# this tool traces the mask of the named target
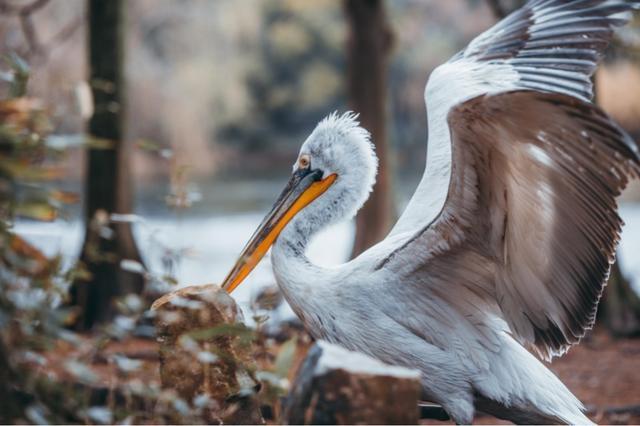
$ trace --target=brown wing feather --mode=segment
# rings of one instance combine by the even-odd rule
[[[617,213],[616,197],[626,185],[629,176],[639,176],[638,146],[604,114],[596,106],[566,95],[522,91],[473,99],[453,109],[449,115],[454,151],[462,150],[473,153],[478,189],[476,209],[462,209],[463,213],[484,214],[484,226],[467,229],[465,242],[484,246],[496,261],[495,296],[507,322],[521,341],[533,344],[545,359],[562,352],[581,338],[594,321],[597,304],[614,258],[622,222]],[[457,191],[448,196],[456,197],[464,193]],[[462,168],[454,166],[454,173]]]
[[[596,106],[567,95],[521,91],[477,97],[452,109],[448,118],[452,139],[452,176],[445,206],[438,217],[378,265],[400,276],[407,275],[406,283],[413,283],[411,300],[436,299],[446,313],[448,307],[480,327],[497,315],[505,320],[514,336],[546,359],[563,353],[581,338],[594,321],[597,305],[614,259],[622,223],[617,212],[616,198],[632,176],[640,176],[640,164],[637,145]]]

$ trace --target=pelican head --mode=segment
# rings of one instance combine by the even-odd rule
[[[297,240],[305,243],[314,232],[335,221],[352,217],[365,202],[374,185],[378,162],[370,138],[369,132],[360,126],[355,113],[349,112],[342,115],[334,113],[322,120],[303,144],[293,168],[290,180],[270,211],[263,220],[246,245],[233,268],[224,281],[222,287],[229,292],[233,291],[253,269],[267,252],[281,233],[289,234]]]

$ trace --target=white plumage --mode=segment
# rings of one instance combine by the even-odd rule
[[[621,226],[615,199],[630,178],[640,175],[639,146],[588,100],[592,98],[591,76],[616,27],[626,23],[637,1],[599,0],[533,0],[474,40],[467,48],[433,72],[425,89],[429,131],[426,171],[409,205],[387,238],[349,263],[329,268],[313,265],[304,254],[310,237],[329,223],[352,217],[366,200],[374,182],[377,163],[367,132],[359,126],[353,114],[332,115],[321,122],[303,145],[290,184],[252,238],[223,286],[231,290],[237,286],[274,241],[272,261],[275,277],[288,302],[313,335],[390,363],[419,369],[423,374],[424,397],[443,406],[457,423],[470,423],[477,409],[517,422],[589,423],[578,400],[526,347],[546,360],[563,353],[592,326],[596,307],[614,257]]]

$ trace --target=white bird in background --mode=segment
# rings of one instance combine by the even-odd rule
[[[426,171],[410,203],[387,238],[348,263],[332,267],[317,267],[304,256],[310,237],[328,224],[352,217],[366,200],[375,180],[377,162],[367,131],[360,127],[354,114],[331,115],[322,121],[303,144],[288,185],[249,242],[222,286],[230,292],[237,287],[273,244],[272,261],[275,278],[286,299],[313,336],[371,355],[385,362],[420,369],[425,399],[441,404],[457,423],[471,423],[477,410],[520,423],[589,423],[581,403],[526,347],[545,360],[565,353],[593,324],[597,305],[612,264],[621,228],[615,199],[630,178],[640,176],[640,156],[637,144],[592,103],[592,74],[615,28],[628,22],[638,0],[533,0],[472,41],[468,47],[432,73],[425,91],[429,130]]]

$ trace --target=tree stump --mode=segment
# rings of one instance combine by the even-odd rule
[[[241,312],[232,298],[216,284],[181,288],[165,295],[154,302],[151,309],[155,311],[155,321],[159,343],[160,373],[163,388],[173,390],[182,399],[193,406],[200,405],[196,401],[212,401],[205,408],[204,418],[210,423],[243,424],[264,424],[256,392],[259,388],[259,384],[252,374],[253,364],[251,353],[251,331],[244,326]]]
[[[366,355],[350,351],[326,342],[320,341],[311,348],[292,387],[291,392],[284,402],[281,422],[287,424],[417,424],[419,419],[418,402],[421,394],[420,373],[415,370],[385,364]]]

